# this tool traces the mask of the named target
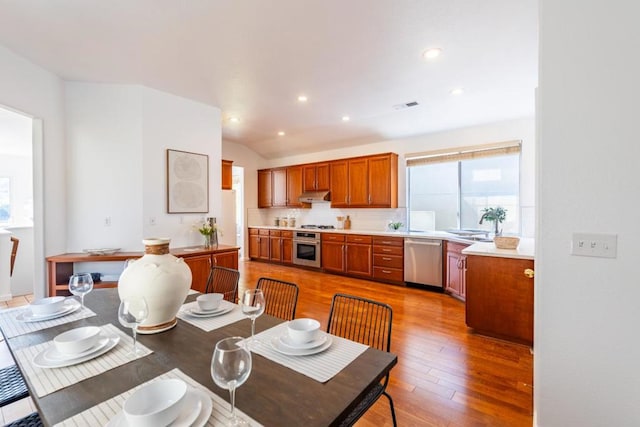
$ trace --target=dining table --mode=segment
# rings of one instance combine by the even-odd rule
[[[215,345],[221,339],[234,336],[249,337],[251,333],[251,320],[237,315],[232,322],[219,327],[200,328],[183,315],[179,315],[176,326],[164,332],[146,335],[138,334],[138,343],[148,350],[145,355],[113,366],[101,367],[93,374],[86,374],[86,378],[46,393],[42,392],[41,378],[36,375],[38,371],[25,362],[29,349],[50,345],[54,337],[70,329],[92,325],[106,327],[121,331],[128,339],[122,339],[118,346],[132,346],[131,330],[120,325],[117,314],[120,301],[117,288],[95,289],[85,297],[86,310],[92,315],[80,316],[75,320],[25,333],[8,333],[7,323],[0,323],[7,344],[22,373],[34,403],[45,425],[54,426],[152,380],[177,370],[222,401],[229,402],[229,391],[216,386],[211,375],[211,360]],[[236,390],[235,408],[259,425],[270,426],[326,426],[339,425],[375,385],[383,379],[397,363],[397,355],[364,346],[352,359],[346,359],[344,366],[322,379],[314,378],[292,367],[297,363],[311,363],[302,356],[289,356],[265,357],[271,349],[264,352],[252,351],[252,369],[248,380]],[[282,328],[284,320],[263,313],[256,321],[256,338]],[[349,345],[343,338],[333,337],[333,343],[328,351],[338,352]],[[190,292],[184,304],[193,304],[198,293]],[[56,373],[57,368],[46,368],[46,374]],[[206,425],[223,425],[222,421],[211,422]],[[269,340],[259,344],[269,347]]]

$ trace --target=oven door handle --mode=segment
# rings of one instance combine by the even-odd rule
[[[321,243],[317,241],[313,241],[297,240],[293,240],[294,243],[311,244],[316,246],[320,244]]]

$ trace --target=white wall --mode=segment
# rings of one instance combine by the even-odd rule
[[[64,252],[66,247],[66,195],[65,178],[66,160],[64,134],[63,84],[59,77],[31,63],[0,45],[0,104],[43,120],[43,139],[34,145],[34,226],[34,259],[36,267],[34,271],[35,292],[37,296],[43,296],[46,288],[46,271],[45,256]]]
[[[638,106],[640,63],[636,55],[640,31],[637,21],[640,11],[639,3],[616,0],[609,2],[580,2],[568,0],[543,0],[541,5],[540,40],[539,128],[538,221],[535,297],[535,418],[538,426],[640,426],[640,336],[638,332],[640,291],[637,272],[640,229],[638,214],[640,190],[638,128]],[[570,242],[573,231],[618,234],[617,259],[570,256]]]
[[[69,196],[68,200],[69,222],[68,251],[80,251],[85,248],[104,247],[118,247],[124,250],[141,250],[143,237],[171,237],[173,247],[201,244],[202,238],[192,226],[204,216],[215,216],[220,210],[221,167],[220,162],[221,138],[220,109],[140,86],[66,82],[66,100],[69,149]],[[168,214],[166,204],[166,152],[167,148],[209,155],[209,212],[196,214]],[[110,219],[110,226],[105,224],[106,217]]]
[[[32,226],[33,222],[32,219],[33,212],[32,208],[33,200],[33,175],[32,160],[31,156],[17,155],[6,155],[0,154],[0,176],[6,176],[11,178],[11,217],[8,225],[14,226]],[[24,143],[31,145],[31,136]],[[31,125],[29,122],[29,133],[31,130]]]

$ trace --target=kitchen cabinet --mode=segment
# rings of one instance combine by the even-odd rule
[[[221,183],[222,190],[231,190],[233,182],[232,173],[232,167],[233,161],[226,160],[222,160],[221,171],[222,172]]]
[[[144,252],[117,252],[111,255],[92,255],[84,253],[68,253],[47,257],[48,281],[48,296],[69,295],[68,286],[69,277],[74,271],[74,267],[81,269],[82,263],[96,263],[109,262],[121,264],[126,260],[143,257]],[[238,269],[238,247],[223,245],[219,244],[217,248],[205,248],[201,246],[170,248],[170,254],[183,259],[190,268],[192,273],[192,289],[204,292],[211,264]],[[117,281],[102,281],[94,283],[94,288],[108,288],[117,286]]]
[[[262,229],[251,228],[249,231],[249,257],[253,259],[270,260],[270,237],[268,229]]]
[[[341,160],[330,163],[331,199],[331,206],[335,208],[349,207],[354,208],[397,208],[397,167],[398,155],[393,153],[386,154]]]
[[[366,277],[371,277],[373,273],[372,254],[372,237],[365,235],[354,235],[348,234],[346,237],[345,264],[345,270],[347,274],[355,276]]]
[[[325,271],[341,273],[345,272],[345,248],[344,244],[346,235],[342,234],[322,233],[321,238],[321,266]]]
[[[299,199],[303,191],[303,170],[302,166],[291,166],[286,169],[286,194],[287,201],[286,203],[287,207],[295,207],[300,208],[305,206]]]
[[[387,282],[392,282],[400,284],[404,284],[404,239],[396,237],[373,236],[373,278]]]
[[[446,271],[445,284],[445,292],[446,292],[460,299],[464,300],[466,295],[466,277],[465,273],[466,269],[466,256],[461,251],[470,245],[453,242],[447,242],[446,247],[446,262],[445,267]]]
[[[466,324],[476,332],[528,345],[533,345],[533,324],[534,320],[533,307],[534,285],[533,273],[534,265],[534,260],[472,255],[466,255]]]
[[[281,236],[281,250],[282,254],[281,261],[286,264],[293,264],[293,231],[282,231]]]
[[[329,171],[330,167],[328,162],[321,163],[303,165],[303,191],[330,191],[330,175]]]
[[[282,262],[282,243],[281,232],[278,230],[269,230],[269,247],[270,251],[269,258],[271,261]]]
[[[258,170],[258,208],[275,208],[294,207],[298,208],[311,207],[306,203],[301,203],[299,200],[303,190],[302,166],[290,166],[292,167]]]
[[[272,185],[271,181],[272,177],[272,170],[258,170],[258,208],[270,208],[272,205]]]
[[[272,173],[271,182],[272,187],[271,190],[272,196],[272,200],[271,207],[287,207],[287,171],[285,167],[280,169],[274,169],[270,172]]]

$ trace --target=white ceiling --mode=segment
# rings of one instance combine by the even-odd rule
[[[243,143],[267,158],[317,151],[350,144],[360,144],[533,115],[534,111],[534,89],[537,85],[537,0],[112,0],[0,1],[0,44],[69,80],[140,84],[219,107],[223,110],[223,139]],[[428,47],[441,47],[444,53],[434,61],[423,60],[422,53]],[[396,111],[392,106],[416,100],[419,106]],[[464,87],[465,93],[459,97],[448,94],[454,87]],[[295,99],[303,92],[310,99],[304,106]],[[240,123],[230,123],[229,116],[239,116]],[[351,121],[343,124],[341,116],[350,115]],[[279,129],[287,132],[283,138],[276,135]]]

